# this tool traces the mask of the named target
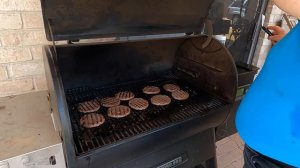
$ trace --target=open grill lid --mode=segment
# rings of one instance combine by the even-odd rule
[[[201,32],[203,24],[213,0],[41,0],[45,29],[48,41],[88,39],[103,37],[116,37],[142,35],[180,33]]]

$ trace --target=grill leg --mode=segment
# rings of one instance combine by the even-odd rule
[[[217,168],[217,159],[218,158],[214,157],[210,159],[206,161],[205,162],[206,168]]]

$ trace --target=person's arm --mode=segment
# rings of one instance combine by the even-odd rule
[[[299,11],[300,4],[300,0],[273,0],[276,5],[281,9],[287,13],[298,18],[299,20],[300,18],[300,9]]]
[[[274,44],[281,40],[286,34],[285,30],[278,26],[268,26],[268,29],[270,29],[274,35],[273,36],[269,36],[268,39],[272,41],[273,45]]]

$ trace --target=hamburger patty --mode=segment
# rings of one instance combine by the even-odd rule
[[[149,105],[148,101],[144,99],[140,98],[135,98],[129,101],[129,105],[132,109],[139,110],[145,110]]]
[[[108,116],[114,118],[122,118],[127,116],[131,113],[131,109],[127,106],[121,105],[117,106],[115,106],[108,109]]]
[[[147,94],[151,94],[149,95],[154,94],[159,94],[160,92],[160,88],[156,86],[147,86],[143,88],[143,93]]]
[[[180,88],[178,85],[172,84],[165,84],[163,87],[166,91],[171,92],[177,91],[181,89]]]
[[[179,90],[180,91],[176,91],[172,92],[172,97],[177,100],[185,100],[189,98],[189,93],[185,91]]]
[[[90,113],[85,115],[80,118],[80,125],[83,127],[88,128],[92,128],[97,127],[101,125],[105,122],[105,117],[104,119],[103,115],[95,113]]]
[[[151,98],[151,103],[154,105],[160,106],[164,106],[170,104],[171,102],[171,98],[165,95],[156,95]]]
[[[120,100],[114,97],[107,97],[105,98],[104,98],[100,100],[101,104],[103,107],[107,107],[107,108],[116,106],[120,105]]]
[[[85,113],[89,113],[98,111],[100,108],[100,103],[96,100],[89,100],[91,101],[87,101],[79,103],[77,108],[79,112]]]
[[[123,92],[119,92],[116,94],[115,95],[116,98],[122,101],[127,101],[133,99],[135,95],[134,94],[133,92],[129,91],[121,91]]]

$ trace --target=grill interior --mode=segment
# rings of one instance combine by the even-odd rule
[[[202,117],[210,114],[211,110],[220,108],[226,104],[226,103],[219,99],[214,98],[203,92],[196,89],[187,83],[173,76],[167,75],[169,76],[157,79],[151,79],[129,83],[114,85],[113,86],[97,88],[93,87],[83,87],[70,89],[66,92],[72,126],[76,152],[77,156],[88,153],[96,149],[116,143],[134,136],[138,135],[159,129],[175,124],[194,117]],[[102,113],[107,121],[99,127],[89,129],[81,127],[79,123],[80,118],[83,114],[77,111],[77,104],[81,102],[93,99],[99,99],[112,96],[119,91],[126,91],[126,90],[134,92],[135,97],[143,98],[148,100],[150,105],[146,110],[140,111],[133,110],[129,116],[121,119],[115,119],[107,116],[107,108],[101,107],[97,113]],[[189,99],[184,101],[178,101],[172,98],[171,104],[162,107],[151,105],[150,100],[151,96],[147,95],[142,92],[143,86],[152,85],[160,87],[161,93],[172,97],[170,93],[163,90],[162,85],[170,83],[179,85],[181,89],[187,91],[190,95]],[[128,105],[128,101],[120,103],[124,105]]]

